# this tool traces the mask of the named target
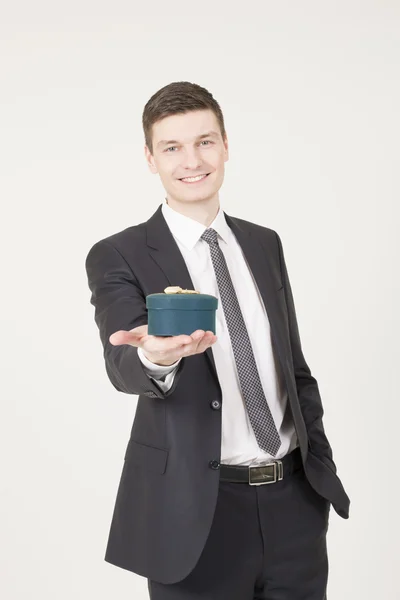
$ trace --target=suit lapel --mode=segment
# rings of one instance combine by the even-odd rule
[[[283,351],[280,344],[277,290],[281,281],[272,275],[271,263],[268,259],[267,252],[249,227],[239,220],[229,216],[224,212],[227,223],[232,230],[242,250],[255,279],[264,303],[270,323],[271,330],[278,352],[282,368],[286,372],[286,363],[283,359]],[[174,238],[162,214],[161,205],[147,222],[147,241],[149,253],[164,273],[170,285],[174,286],[178,285],[185,289],[195,289],[184,259]],[[208,348],[205,353],[212,372],[218,383],[218,378],[212,348]]]

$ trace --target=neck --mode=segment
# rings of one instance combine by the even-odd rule
[[[196,202],[180,201],[167,197],[166,201],[169,207],[178,212],[202,224],[207,227],[213,222],[218,213],[220,206],[218,197],[202,202]]]

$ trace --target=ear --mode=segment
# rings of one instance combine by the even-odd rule
[[[145,157],[149,168],[152,173],[154,174],[158,172],[158,170],[155,164],[154,158],[146,144],[144,147]]]
[[[225,162],[229,160],[229,152],[228,139],[226,133],[224,139],[223,137],[224,149],[224,160]]]

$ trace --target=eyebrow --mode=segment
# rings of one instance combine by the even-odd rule
[[[210,131],[206,133],[201,135],[196,138],[197,140],[202,139],[208,137],[218,137],[219,134],[215,131]],[[157,143],[157,147],[162,145],[175,144],[180,143],[179,141],[175,140],[162,140]]]

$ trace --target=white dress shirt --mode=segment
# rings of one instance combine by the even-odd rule
[[[268,462],[274,458],[258,446],[248,415],[245,403],[242,395],[230,338],[211,258],[209,246],[205,240],[200,239],[202,234],[207,228],[202,224],[174,210],[165,202],[162,206],[162,213],[185,261],[195,289],[201,293],[213,295],[218,298],[218,306],[216,314],[216,330],[217,340],[211,347],[222,392],[222,422],[221,463],[239,465],[262,464]],[[281,446],[275,459],[279,459],[295,448],[298,444],[288,402],[287,394],[278,359],[274,354],[269,321],[262,298],[250,269],[239,244],[227,223],[221,206],[218,213],[210,225],[218,234],[219,245],[225,257],[238,300],[248,332],[264,392],[282,442]],[[166,366],[156,365],[147,359],[139,347],[138,354],[148,375],[154,379],[163,391],[168,391],[172,384],[180,359],[172,365]],[[179,281],[172,284],[179,285]]]

